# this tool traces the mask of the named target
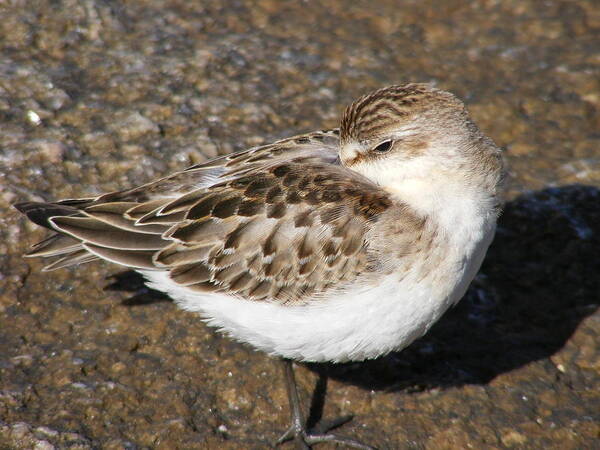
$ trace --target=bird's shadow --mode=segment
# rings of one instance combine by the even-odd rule
[[[112,274],[107,278],[111,282],[103,288],[106,290],[131,293],[132,295],[121,301],[121,304],[125,306],[139,306],[162,302],[170,302],[171,300],[167,295],[159,291],[149,288],[145,284],[144,276],[132,270],[128,270]]]
[[[422,338],[404,350],[372,361],[343,364],[306,364],[308,368],[321,375],[313,399],[313,415],[318,415],[317,406],[322,403],[326,389],[325,376],[372,390],[422,389],[487,383],[496,376],[552,355],[562,347],[582,320],[596,310],[600,301],[600,259],[597,255],[600,248],[600,189],[591,186],[571,185],[527,193],[507,203],[498,224],[496,237],[488,252],[479,275],[460,304],[451,310]],[[138,305],[169,300],[164,295],[144,287],[142,278],[132,271],[113,276],[114,281],[107,289],[131,291],[137,293],[122,303],[128,305]]]

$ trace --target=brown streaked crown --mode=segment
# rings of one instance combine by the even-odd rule
[[[449,108],[455,111],[464,109],[463,103],[450,93],[432,87],[426,84],[414,83],[386,87],[361,97],[345,110],[342,117],[340,132],[340,137],[342,145],[351,140],[362,141],[384,133],[398,124],[398,120],[404,118],[408,120],[416,114],[422,114],[437,107]]]

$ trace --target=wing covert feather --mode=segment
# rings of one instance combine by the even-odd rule
[[[175,241],[156,255],[156,262],[171,268],[173,280],[197,291],[228,293],[250,299],[295,302],[302,298],[321,295],[326,291],[356,277],[359,273],[368,269],[369,262],[366,233],[379,216],[393,204],[389,195],[367,180],[343,167],[323,162],[306,162],[303,158],[287,160],[256,173],[246,173],[197,192],[187,193],[184,200],[175,199],[161,210],[168,212],[185,204],[187,209],[185,220],[174,226],[164,235]]]
[[[95,199],[73,200],[51,204],[29,204],[22,206],[68,236],[49,240],[37,247],[34,256],[61,256],[49,269],[99,258],[135,268],[150,270],[167,270],[175,282],[199,292],[222,292],[250,300],[268,300],[291,304],[321,296],[330,289],[341,289],[360,275],[373,270],[373,255],[369,248],[368,232],[394,202],[387,193],[364,177],[340,165],[337,155],[339,140],[337,129],[299,136],[206,162],[134,189],[105,194]]]

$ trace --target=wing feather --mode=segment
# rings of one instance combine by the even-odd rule
[[[198,292],[221,292],[251,300],[267,300],[290,304],[309,298],[317,298],[329,289],[343,289],[343,284],[373,269],[368,236],[373,224],[394,204],[389,195],[370,181],[340,165],[337,155],[338,136],[335,130],[299,136],[199,164],[170,176],[131,190],[106,194],[95,199],[24,206],[38,222],[47,223],[62,234],[37,245],[34,256],[62,256],[49,268],[57,268],[99,257],[122,265],[145,270],[167,270],[174,282]]]
[[[91,254],[86,250],[82,247],[81,249],[71,253],[68,255],[60,258],[45,266],[42,270],[47,271],[57,270],[63,268],[75,265],[84,264],[98,259],[97,255]]]
[[[128,231],[112,226],[92,217],[68,217],[52,217],[50,221],[58,232],[62,232],[82,241],[85,243],[89,243],[100,246],[124,250],[160,250],[168,243],[159,235]]]

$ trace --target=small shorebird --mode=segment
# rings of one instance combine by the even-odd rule
[[[326,440],[361,448],[371,447],[332,434],[306,429],[297,394],[291,360],[319,362],[361,361],[404,348],[425,333],[439,317],[462,297],[479,268],[493,235],[500,208],[499,191],[503,171],[500,150],[470,119],[461,101],[451,94],[421,83],[383,88],[360,98],[344,111],[339,129],[305,134],[208,161],[142,186],[94,197],[45,203],[21,203],[14,206],[36,223],[57,232],[34,247],[28,256],[56,257],[45,271],[84,263],[101,258],[139,271],[150,287],[168,293],[181,308],[198,313],[208,323],[240,341],[283,359],[293,424],[280,441],[294,439],[301,449]]]

